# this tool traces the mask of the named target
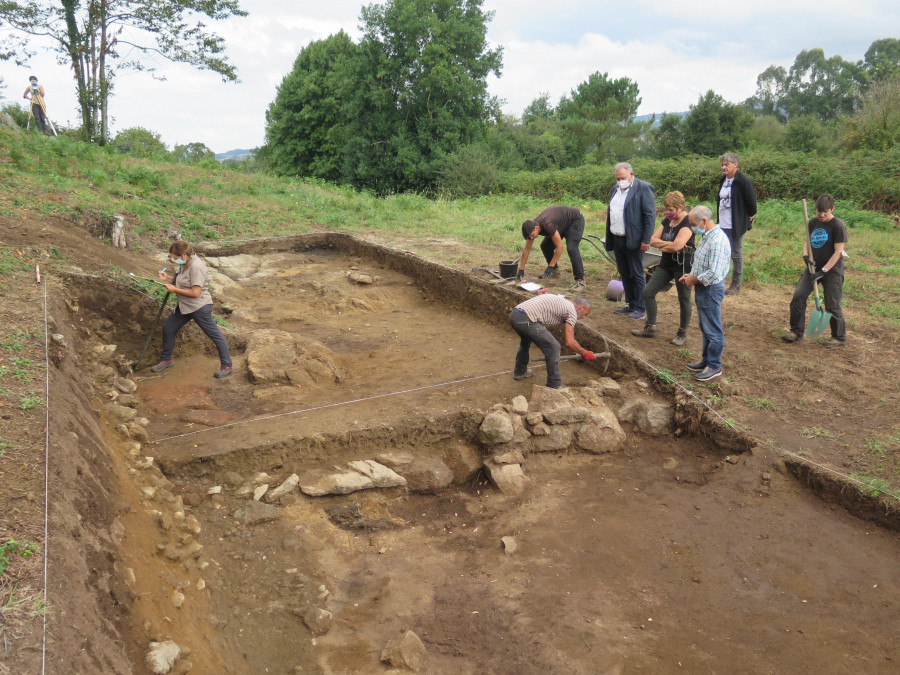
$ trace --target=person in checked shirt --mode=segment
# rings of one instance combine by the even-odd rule
[[[695,379],[702,382],[709,381],[722,375],[722,355],[724,348],[724,334],[722,323],[721,305],[725,294],[724,280],[729,270],[731,251],[728,237],[717,224],[713,222],[711,209],[704,206],[698,206],[691,210],[689,217],[693,231],[701,238],[694,255],[691,272],[682,276],[679,281],[695,289],[695,299],[702,336],[702,356],[699,362],[687,364],[687,368],[695,373]]]

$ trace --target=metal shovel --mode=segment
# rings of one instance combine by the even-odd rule
[[[829,325],[832,314],[823,310],[819,294],[818,281],[814,281],[815,301],[816,309],[811,312],[807,327],[807,336],[813,337],[821,335]],[[808,225],[809,221],[806,200],[802,200],[804,216],[804,227],[809,255],[812,256],[812,250]]]

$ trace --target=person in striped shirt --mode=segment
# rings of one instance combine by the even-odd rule
[[[543,294],[524,301],[515,307],[510,315],[509,321],[511,326],[520,337],[520,345],[515,359],[514,380],[521,380],[532,377],[534,372],[528,370],[529,352],[532,341],[540,348],[546,359],[547,377],[547,387],[557,389],[563,388],[559,367],[561,346],[546,327],[564,324],[564,340],[567,347],[579,354],[588,362],[596,359],[594,353],[581,347],[574,336],[574,327],[577,321],[588,315],[592,308],[591,303],[587,298],[579,297],[571,301],[561,295]]]
[[[722,375],[722,355],[724,348],[724,334],[722,323],[721,307],[725,292],[724,283],[730,264],[731,249],[728,236],[713,220],[711,209],[704,206],[696,206],[689,214],[692,230],[701,238],[694,255],[691,272],[682,276],[679,281],[690,287],[694,287],[699,324],[702,334],[702,356],[699,362],[687,364],[687,368],[695,373],[695,380],[708,381]]]

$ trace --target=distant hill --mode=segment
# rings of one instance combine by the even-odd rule
[[[254,151],[250,149],[234,149],[223,153],[216,153],[215,158],[221,162],[227,160],[241,161],[250,158]]]
[[[683,118],[689,113],[685,111],[686,112],[659,113],[655,113],[636,116],[634,119],[635,122],[641,122],[650,120],[655,114],[656,117],[653,126],[658,126],[663,116],[669,114],[676,115]]]

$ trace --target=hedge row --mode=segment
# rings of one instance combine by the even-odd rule
[[[805,153],[758,151],[740,154],[740,169],[753,183],[759,199],[814,199],[821,193],[830,192],[836,199],[852,201],[867,209],[889,213],[900,213],[900,146],[883,153],[856,153],[842,157],[822,157]],[[520,172],[505,174],[501,180],[501,192],[529,194],[542,200],[558,201],[567,196],[585,199],[606,200],[613,183],[613,165],[592,165],[571,169],[536,172]],[[721,171],[717,158],[692,155],[670,160],[637,159],[633,161],[636,176],[653,183],[657,196],[679,189],[688,199],[709,201],[713,199],[718,187]]]

